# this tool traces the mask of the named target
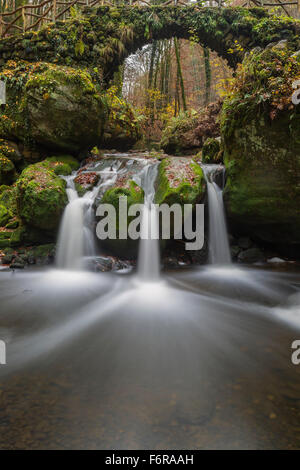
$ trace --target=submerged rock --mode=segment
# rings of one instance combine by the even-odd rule
[[[265,259],[263,252],[259,249],[255,247],[254,248],[250,248],[246,250],[242,251],[238,254],[238,261],[240,262],[249,263],[253,263],[257,262],[262,261]]]
[[[268,243],[279,251],[291,255],[300,252],[300,107],[292,104],[293,84],[300,73],[300,64],[287,48],[279,46],[252,53],[246,58],[238,70],[232,90],[225,101],[222,112],[221,127],[225,150],[225,161],[227,172],[227,182],[224,196],[229,220],[234,232],[248,235],[258,242]]]

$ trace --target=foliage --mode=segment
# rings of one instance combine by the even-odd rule
[[[249,54],[238,67],[236,78],[232,80],[228,88],[227,95],[224,105],[222,115],[222,127],[223,133],[231,134],[236,126],[240,126],[250,118],[257,115],[257,113],[268,113],[271,120],[274,120],[281,112],[288,111],[292,111],[295,107],[292,102],[291,98],[294,91],[293,86],[294,81],[300,78],[300,62],[288,47],[280,48],[275,46],[262,51],[253,50]],[[290,120],[290,124],[292,127],[295,113],[291,113]]]

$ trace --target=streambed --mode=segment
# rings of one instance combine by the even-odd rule
[[[158,282],[142,282],[133,274],[123,275],[51,270],[11,273],[2,271],[0,282],[1,309],[0,320],[0,337],[7,342],[7,365],[0,368],[1,392],[0,431],[0,447],[12,449],[86,449],[128,449],[263,448],[299,448],[300,386],[300,367],[291,364],[291,343],[300,337],[300,298],[299,273],[249,268],[207,266],[166,274]]]

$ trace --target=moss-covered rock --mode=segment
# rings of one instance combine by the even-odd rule
[[[66,176],[70,175],[73,171],[77,171],[80,165],[78,161],[73,157],[69,155],[59,155],[61,156],[56,156],[50,157],[45,160],[46,165],[50,164],[50,166],[54,171],[56,175]]]
[[[15,185],[11,186],[5,186],[5,185],[0,187],[0,205],[6,209],[7,213],[9,216],[9,218],[5,217],[6,223],[10,220],[15,218],[17,215],[16,194],[16,190]]]
[[[163,131],[160,146],[169,154],[177,154],[194,153],[201,148],[208,137],[215,137],[219,136],[220,132],[218,117],[221,107],[221,101],[209,105],[198,112],[192,112],[182,113],[170,120]]]
[[[0,154],[7,158],[16,164],[19,164],[22,160],[22,156],[18,146],[16,143],[4,139],[0,139]]]
[[[127,197],[127,206],[128,208],[134,204],[144,204],[144,190],[129,177],[120,177],[116,182],[114,186],[106,191],[99,202],[102,204],[112,204],[116,211],[116,239],[109,239],[101,241],[101,248],[105,247],[107,251],[115,255],[126,258],[135,257],[137,256],[138,245],[138,241],[132,240],[128,238],[124,240],[119,238],[119,206],[121,197]],[[127,219],[127,229],[133,218],[128,216]]]
[[[107,92],[106,96],[108,112],[108,117],[105,125],[102,143],[103,148],[110,148],[119,149],[123,151],[132,147],[141,137],[141,132],[137,117],[136,117],[133,109],[129,103],[117,95],[117,91],[116,87],[111,87]]]
[[[277,16],[269,12],[264,8],[252,8],[230,7],[222,9],[202,7],[190,4],[187,9],[180,6],[151,5],[143,8],[133,8],[118,1],[118,7],[99,6],[86,8],[67,20],[50,23],[39,31],[29,31],[16,37],[12,42],[10,37],[0,40],[0,66],[5,60],[23,58],[29,61],[45,61],[74,66],[89,67],[108,82],[127,56],[153,39],[159,40],[175,37],[186,39],[190,37],[204,46],[214,50],[234,67],[241,61],[246,51],[256,46],[265,46],[270,42],[288,39],[295,43],[299,40],[298,32],[299,21],[283,15]]]
[[[220,163],[222,160],[222,154],[221,147],[220,138],[207,138],[203,145],[201,158],[203,163],[211,164],[216,163]]]
[[[11,215],[8,210],[4,205],[0,204],[0,227],[3,227],[7,224],[11,217]]]
[[[120,197],[127,196],[127,204],[128,208],[134,204],[144,204],[144,192],[142,188],[131,179],[119,179],[114,187],[107,190],[104,194],[101,201],[102,204],[110,204],[114,206],[118,215],[119,207],[119,201]],[[119,222],[117,218],[117,231],[119,226]],[[130,222],[130,218],[128,216],[128,223]]]
[[[191,158],[170,157],[163,160],[159,168],[157,184],[157,189],[155,199],[155,203],[160,205],[164,203],[170,205],[177,203],[181,205],[188,204],[192,204],[193,205],[201,202],[205,193],[205,179],[201,167]]]
[[[55,174],[56,163],[44,161],[27,167],[22,173],[16,184],[17,207],[19,216],[24,224],[34,229],[50,232],[55,232],[58,227],[62,213],[67,202],[67,198],[65,188],[66,183]]]
[[[15,171],[15,167],[12,161],[10,160],[2,154],[0,152],[0,185],[6,185],[11,183],[14,181],[16,172]]]
[[[300,78],[300,62],[291,53],[287,44],[283,47],[269,47],[265,50],[253,51],[243,62],[232,85],[231,91],[224,104],[221,123],[225,152],[225,162],[227,170],[227,182],[225,192],[226,205],[230,222],[237,232],[246,233],[255,240],[272,244],[284,252],[293,254],[300,251],[300,106],[294,106],[291,99],[293,92],[293,82]]]
[[[77,177],[74,179],[75,187],[79,196],[82,197],[85,193],[89,191],[97,184],[99,180],[99,176],[96,172],[80,171]]]
[[[9,61],[0,74],[0,80],[5,80],[7,88],[7,105],[4,110],[0,110],[0,137],[19,141],[30,148],[39,147],[78,154],[84,150],[98,144],[101,139],[105,117],[103,100],[88,71],[41,62],[34,64],[22,61]]]
[[[194,151],[202,147],[202,140],[194,135],[194,130],[197,124],[198,120],[197,114],[191,115],[188,113],[180,113],[179,116],[172,118],[166,126],[163,131],[161,140],[160,144],[163,150],[169,154],[178,154],[183,153],[187,151]]]

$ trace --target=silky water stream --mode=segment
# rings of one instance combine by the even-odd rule
[[[206,449],[299,448],[300,386],[300,369],[291,363],[291,343],[300,337],[300,291],[299,270],[284,268],[279,271],[257,267],[242,267],[226,262],[182,270],[172,273],[159,274],[158,240],[142,243],[137,274],[97,273],[80,270],[80,258],[91,255],[92,243],[84,244],[93,232],[86,215],[106,177],[112,184],[117,173],[132,166],[130,156],[113,156],[114,160],[97,169],[103,173],[97,189],[80,202],[73,192],[72,179],[68,182],[70,202],[63,219],[58,254],[58,269],[12,273],[4,271],[0,273],[1,312],[0,317],[0,337],[7,344],[7,366],[0,366],[0,449]],[[156,223],[148,203],[152,200],[156,167],[145,162],[139,167],[138,176],[146,189],[146,216]],[[84,230],[71,236],[68,228],[74,218]]]

